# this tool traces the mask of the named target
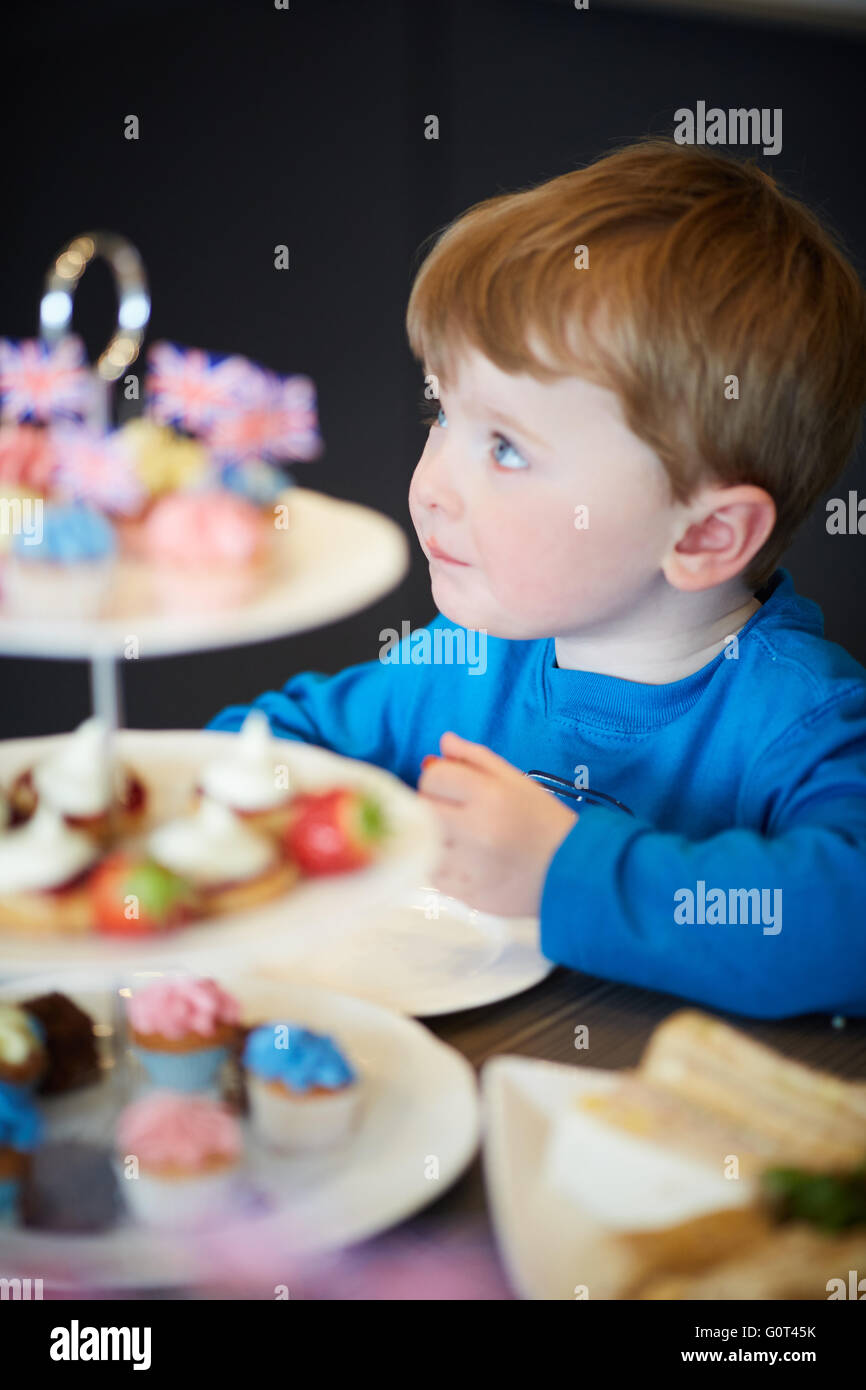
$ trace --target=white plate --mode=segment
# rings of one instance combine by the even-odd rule
[[[398,901],[435,868],[440,838],[436,816],[420,796],[387,771],[293,740],[273,739],[275,763],[285,763],[291,783],[303,790],[346,784],[377,795],[391,831],[375,862],[355,872],[302,881],[286,894],[248,912],[228,914],[182,928],[165,936],[126,940],[97,934],[75,937],[29,935],[0,931],[0,974],[87,965],[93,969],[113,970],[119,963],[134,963],[139,969],[155,962],[196,967],[196,962],[242,957],[244,966],[255,954],[281,945],[302,955],[320,943],[340,923],[377,902]],[[234,745],[236,734],[212,731],[119,731],[116,755],[136,769],[147,783],[154,817],[162,818],[181,813],[187,806],[199,767]],[[0,786],[9,785],[15,775],[60,745],[67,734],[33,739],[10,740],[0,743]]]
[[[290,949],[267,954],[262,966],[270,974],[278,974],[351,994],[417,1017],[428,1017],[482,1006],[523,992],[547,976],[554,967],[539,951],[539,926],[537,918],[505,918],[481,912],[430,887],[421,887],[400,904],[376,908],[364,919],[355,919],[314,941],[299,938]]]
[[[274,1209],[222,1230],[237,1238],[239,1254],[265,1238],[270,1251],[283,1242],[292,1255],[330,1251],[384,1231],[440,1197],[467,1166],[477,1149],[479,1126],[477,1091],[473,1068],[457,1051],[434,1038],[423,1026],[365,1002],[282,982],[227,974],[219,981],[242,1001],[245,1020],[287,1019],[333,1035],[362,1074],[366,1097],[358,1127],[341,1147],[317,1156],[274,1156],[248,1139],[248,1170],[257,1188],[275,1203]],[[64,1235],[20,1228],[4,1231],[0,1243],[0,1273],[6,1277],[41,1276],[46,1288],[85,1284],[95,1288],[141,1287],[188,1283],[207,1277],[213,1248],[205,1239],[158,1232],[129,1222],[97,1235]],[[81,1138],[106,1143],[116,1114],[117,1090],[110,1082],[41,1101],[49,1139]],[[0,997],[18,999],[55,989],[68,993],[102,1025],[111,1025],[115,996],[78,973],[71,977],[54,975],[0,990]],[[430,1177],[432,1157],[438,1165],[437,1177]]]
[[[716,1167],[641,1141],[578,1109],[578,1100],[588,1092],[609,1090],[623,1078],[620,1072],[501,1056],[489,1060],[481,1070],[485,1182],[500,1252],[515,1291],[524,1298],[543,1300],[616,1298],[628,1262],[614,1241],[618,1232],[663,1228],[712,1210],[750,1204],[756,1192],[751,1179],[726,1180]]]
[[[408,544],[402,529],[392,520],[368,508],[332,498],[305,488],[295,487],[282,494],[289,509],[290,527],[279,535],[286,543],[278,546],[271,582],[250,603],[220,612],[180,615],[154,613],[148,587],[142,584],[137,565],[123,563],[118,569],[113,612],[98,620],[19,619],[4,614],[0,603],[0,654],[82,659],[108,654],[122,658],[133,635],[141,658],[260,642],[321,626],[359,611],[395,587],[408,570]]]

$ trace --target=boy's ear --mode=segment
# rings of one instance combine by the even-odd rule
[[[669,584],[682,591],[699,591],[714,587],[735,577],[745,569],[770,536],[776,521],[776,508],[772,497],[763,489],[752,484],[712,489],[702,493],[688,505],[686,529],[663,559],[662,568]]]

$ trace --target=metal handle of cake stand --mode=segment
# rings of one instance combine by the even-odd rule
[[[75,293],[87,269],[97,257],[104,259],[111,270],[118,299],[117,317],[114,332],[93,368],[94,389],[93,404],[87,423],[101,431],[108,427],[109,386],[137,359],[150,315],[151,301],[143,262],[137,248],[121,235],[105,231],[90,231],[75,236],[63,245],[46,272],[40,304],[40,333],[44,342],[53,345],[70,333]],[[117,657],[107,652],[94,652],[90,662],[91,697],[93,713],[103,719],[110,739],[122,724],[122,700]]]
[[[118,299],[117,319],[114,333],[95,364],[95,373],[106,383],[116,381],[123,371],[136,360],[150,315],[151,304],[145,269],[139,252],[131,242],[115,233],[103,231],[92,231],[75,236],[62,247],[47,270],[40,305],[40,333],[44,342],[54,344],[69,333],[75,292],[88,266],[98,257],[106,261],[112,273]]]

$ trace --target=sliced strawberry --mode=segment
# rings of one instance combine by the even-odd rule
[[[291,818],[286,831],[286,847],[290,855],[305,873],[312,875],[339,873],[359,868],[369,863],[386,829],[381,805],[374,797],[351,789],[338,788],[321,794],[302,794],[294,799]]]
[[[190,885],[182,878],[145,857],[116,852],[104,860],[95,870],[90,879],[90,891],[94,925],[98,931],[114,935],[143,936],[164,931],[180,925],[194,915],[194,896]]]

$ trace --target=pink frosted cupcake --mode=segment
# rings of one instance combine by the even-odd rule
[[[52,432],[43,425],[6,423],[0,429],[0,483],[15,486],[32,495],[47,496],[50,492],[57,459]]]
[[[243,1143],[240,1125],[226,1107],[207,1098],[157,1090],[127,1107],[120,1115],[116,1133],[116,1155],[128,1204],[135,1217],[152,1225],[194,1226],[217,1216],[231,1205],[243,1155]]]
[[[188,1093],[208,1090],[216,1085],[221,1070],[237,1038],[241,1015],[238,1001],[211,979],[190,978],[160,978],[128,998],[126,1006],[134,1051],[155,1086]]]
[[[264,579],[272,534],[270,521],[253,503],[223,490],[170,494],[156,502],[143,527],[143,551],[152,568],[153,586],[164,608],[170,611],[201,611],[219,609],[243,603],[253,596]]]

